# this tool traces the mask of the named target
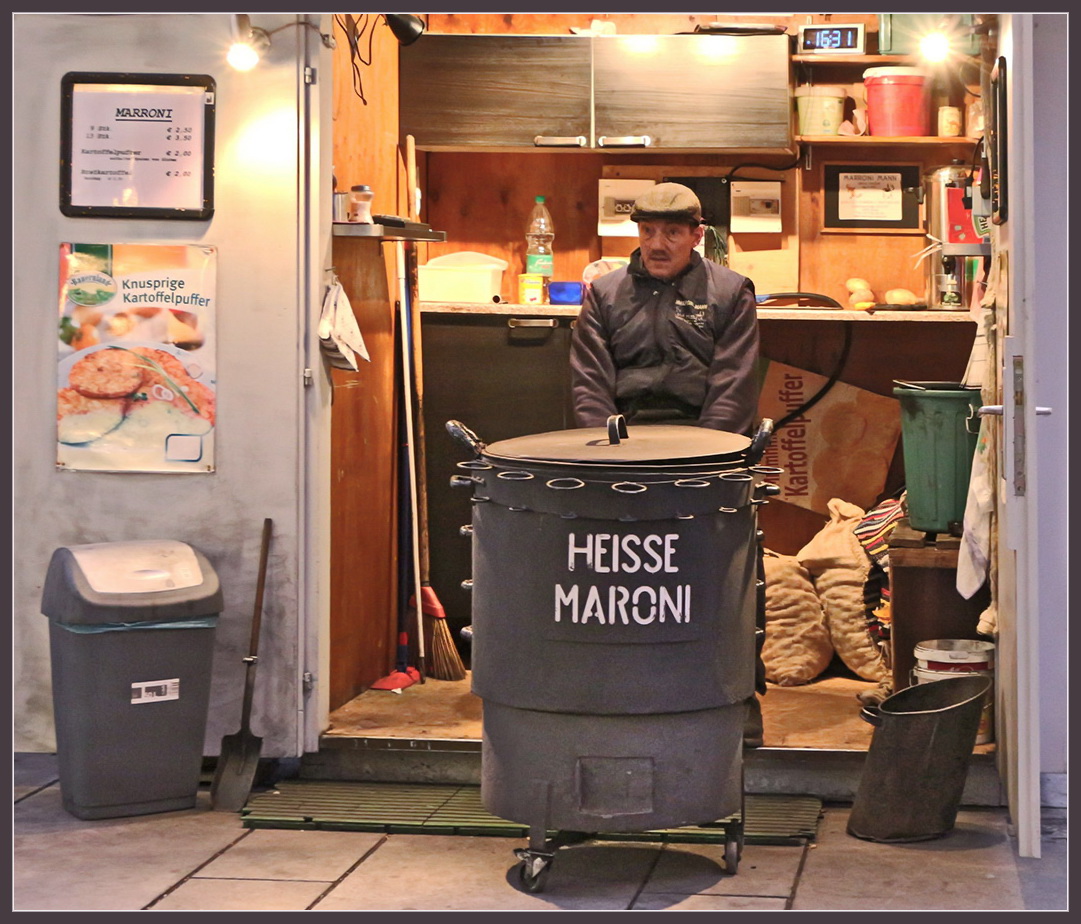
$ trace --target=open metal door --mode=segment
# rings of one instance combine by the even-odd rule
[[[1058,578],[1041,573],[1039,530],[1045,529],[1044,515],[1054,515],[1048,496],[1042,506],[1037,462],[1040,431],[1053,409],[1037,403],[1041,370],[1036,324],[1042,309],[1061,296],[1065,305],[1065,262],[1053,264],[1057,250],[1041,248],[1043,232],[1036,225],[1049,217],[1039,211],[1044,186],[1055,185],[1046,175],[1036,181],[1049,162],[1046,148],[1048,119],[1063,117],[1050,111],[1053,104],[1034,93],[1038,55],[1034,40],[1036,15],[1005,15],[984,110],[990,114],[987,137],[992,175],[991,206],[995,245],[991,277],[994,283],[996,322],[991,348],[996,378],[996,402],[981,409],[981,414],[1000,416],[994,464],[998,530],[994,565],[997,634],[996,731],[1000,777],[1004,780],[1013,829],[1021,856],[1040,857],[1041,758],[1040,635],[1041,585]],[[1059,277],[1051,288],[1042,284],[1050,275]],[[1040,23],[1042,36],[1051,33],[1050,23]],[[1065,165],[1064,133],[1051,132],[1063,141],[1061,156]]]

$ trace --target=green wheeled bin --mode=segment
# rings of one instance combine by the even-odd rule
[[[909,525],[916,531],[960,535],[966,504],[973,460],[979,436],[978,409],[981,403],[980,390],[944,383],[906,383],[892,390],[900,403],[902,441]]]

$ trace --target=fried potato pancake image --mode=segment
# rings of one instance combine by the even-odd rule
[[[93,441],[116,429],[125,420],[126,400],[118,398],[92,398],[84,395],[72,388],[58,390],[58,439],[61,443],[77,445]]]
[[[70,370],[68,384],[83,396],[94,398],[119,398],[132,394],[144,384],[145,371],[139,357],[126,350],[105,348],[91,353],[74,363]]]

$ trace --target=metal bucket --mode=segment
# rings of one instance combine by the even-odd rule
[[[639,430],[587,428],[508,440],[488,448],[458,423],[450,423],[470,436],[477,456],[455,483],[472,486],[472,689],[483,701],[481,800],[489,812],[539,830],[640,831],[713,821],[740,811],[742,796],[742,738],[746,699],[753,694],[756,585],[756,506],[767,491],[751,462],[767,440],[679,426],[651,426],[638,456],[633,449]],[[735,437],[739,452],[701,452],[710,431],[730,451]],[[694,455],[686,456],[687,438],[699,441]],[[671,465],[693,467],[693,477]]]
[[[992,680],[984,675],[966,674],[911,686],[886,698],[879,706],[865,706],[860,715],[875,728],[847,826],[847,834],[863,839],[882,842],[905,842],[932,839],[948,833],[954,827],[985,698]]]

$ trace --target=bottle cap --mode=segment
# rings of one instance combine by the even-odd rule
[[[545,200],[544,196],[539,195],[535,197],[535,202],[538,203],[543,204]]]

